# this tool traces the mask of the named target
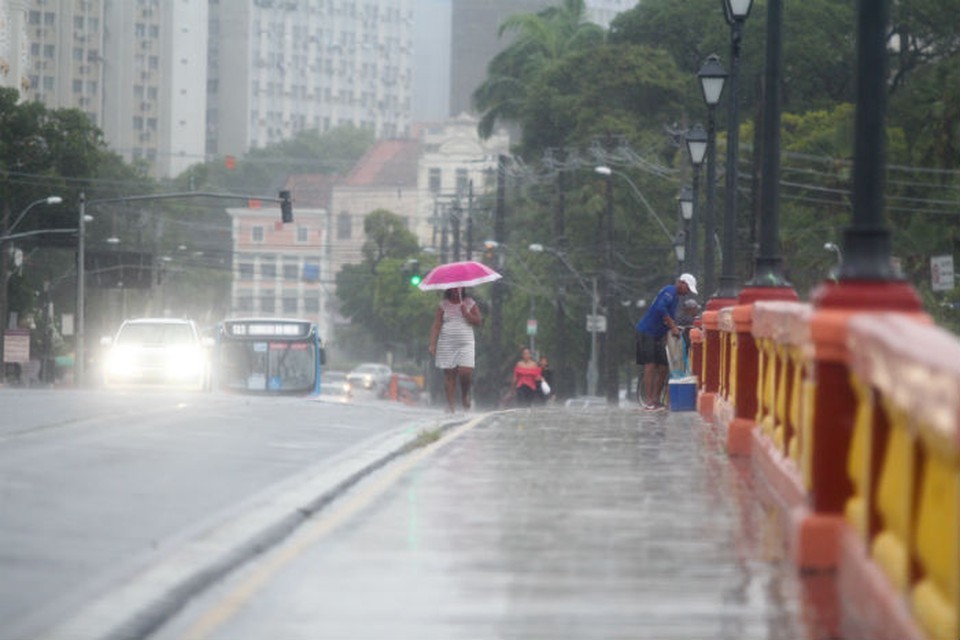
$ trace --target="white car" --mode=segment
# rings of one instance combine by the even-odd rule
[[[381,390],[385,388],[389,385],[392,374],[391,368],[384,364],[372,363],[364,363],[355,368],[348,373],[347,379],[355,388],[360,387],[370,390]]]
[[[186,319],[146,318],[124,321],[113,339],[106,338],[101,342],[107,348],[104,361],[103,381],[106,387],[140,386],[140,385],[204,389],[208,381],[209,363],[207,341],[203,340],[195,323]]]

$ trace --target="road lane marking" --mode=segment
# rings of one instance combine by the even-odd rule
[[[371,484],[328,513],[318,515],[297,535],[277,550],[269,554],[261,565],[190,626],[181,638],[185,640],[203,640],[232,618],[285,567],[326,535],[355,516],[389,489],[403,476],[425,459],[456,440],[480,423],[485,416],[481,415],[454,429],[436,441],[409,454],[398,462],[392,469],[385,471]]]

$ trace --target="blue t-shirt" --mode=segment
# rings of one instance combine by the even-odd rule
[[[679,296],[675,285],[667,285],[661,289],[643,317],[639,320],[635,327],[637,331],[647,334],[656,338],[660,338],[668,332],[670,328],[663,322],[667,315],[675,320],[679,300]]]

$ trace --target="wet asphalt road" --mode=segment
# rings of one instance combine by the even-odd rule
[[[582,411],[551,409],[493,414],[453,429],[437,442],[404,457],[375,474],[308,521],[283,544],[256,559],[191,604],[154,636],[158,639],[274,640],[361,639],[553,639],[576,638],[652,640],[797,640],[825,637],[824,629],[804,597],[801,581],[784,555],[776,515],[762,506],[745,467],[726,457],[716,431],[692,413],[641,413],[634,409]]]

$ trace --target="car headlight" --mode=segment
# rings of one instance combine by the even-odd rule
[[[128,347],[115,347],[109,351],[106,361],[106,370],[109,375],[117,377],[125,377],[134,374],[136,356],[134,350]]]

